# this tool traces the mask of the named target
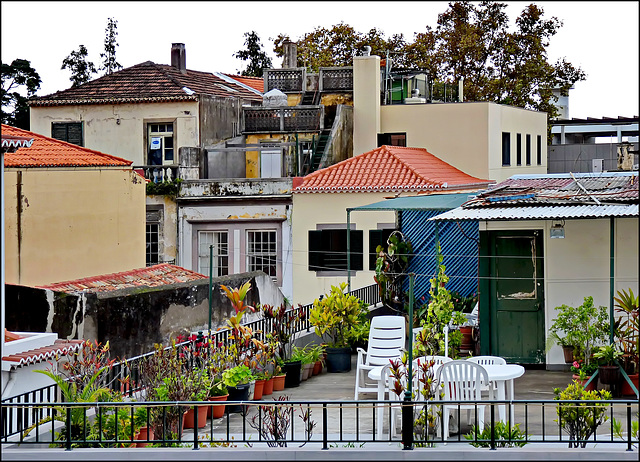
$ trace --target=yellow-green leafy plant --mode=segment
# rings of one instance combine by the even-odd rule
[[[346,283],[342,283],[338,286],[331,286],[330,293],[319,299],[314,300],[309,316],[309,321],[316,329],[316,333],[324,339],[329,347],[345,347],[349,346],[347,333],[350,326],[358,322],[362,317],[362,315],[367,313],[366,303],[355,296],[345,293]]]
[[[605,390],[586,391],[578,381],[573,381],[563,391],[559,388],[554,389],[554,399],[560,401],[556,408],[558,416],[556,421],[569,436],[569,448],[584,448],[590,438],[601,424],[608,420],[607,414],[610,404],[593,402],[597,400],[611,400],[611,393]]]

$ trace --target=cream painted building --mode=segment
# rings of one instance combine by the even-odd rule
[[[593,297],[594,305],[612,308],[612,296],[619,290],[631,288],[637,294],[639,287],[639,233],[637,172],[608,172],[597,174],[560,174],[516,176],[494,187],[496,192],[485,193],[486,199],[477,199],[432,219],[439,220],[480,220],[480,323],[481,353],[508,357],[510,362],[546,362],[548,368],[566,368],[562,349],[557,345],[545,352],[546,335],[557,314],[555,308],[563,305],[580,306],[588,295]],[[518,195],[526,188],[531,197],[515,198],[503,206],[491,199]],[[501,274],[514,274],[515,280],[505,279]],[[585,194],[578,185],[585,187]]]
[[[475,177],[490,179],[499,182],[515,174],[535,174],[547,172],[547,114],[540,112],[488,102],[468,102],[426,103],[420,98],[407,98],[404,104],[381,104],[381,80],[380,56],[357,56],[353,62],[354,83],[353,138],[353,151],[355,156],[369,151],[381,145],[379,139],[394,137],[401,140],[403,146],[421,147],[457,168]]]
[[[145,265],[145,180],[132,169],[130,161],[66,143],[19,129],[3,125],[2,133],[34,137],[32,147],[19,149],[14,153],[5,154],[3,183],[5,198],[5,247],[6,283],[34,286],[140,268]]]

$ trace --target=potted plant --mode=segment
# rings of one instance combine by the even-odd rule
[[[595,433],[596,429],[608,419],[607,414],[609,407],[606,403],[582,404],[570,402],[574,401],[607,400],[611,399],[611,394],[607,391],[586,391],[578,382],[574,382],[568,385],[566,389],[562,390],[558,388],[554,389],[554,399],[560,401],[556,408],[558,416],[558,422],[563,430],[569,434],[569,448],[585,448],[590,436]]]
[[[411,256],[412,248],[411,243],[407,240],[401,232],[396,230],[392,232],[387,241],[387,250],[379,244],[376,249],[377,254],[376,265],[374,280],[378,286],[381,301],[389,312],[384,314],[396,314],[404,313],[404,308],[406,300],[406,295],[402,288],[402,279],[408,267]]]
[[[598,368],[600,381],[604,384],[611,385],[618,382],[619,374],[619,366],[615,363],[623,354],[614,343],[600,347],[593,355],[593,357],[599,360],[600,364]]]
[[[300,380],[300,373],[302,365],[301,360],[295,360],[291,357],[297,324],[305,318],[305,313],[300,304],[297,310],[287,309],[286,305],[282,304],[277,308],[271,305],[266,304],[262,306],[263,316],[267,323],[271,325],[272,330],[271,334],[276,344],[276,358],[286,376],[285,381],[285,387],[295,387],[299,386]]]
[[[631,288],[629,291],[623,290],[617,292],[617,297],[614,297],[616,312],[620,315],[615,326],[615,335],[621,347],[623,354],[620,359],[621,366],[637,390],[639,390],[639,375],[638,371],[639,363],[639,352],[638,347],[640,328],[639,329],[640,296],[635,296]],[[634,395],[635,393],[626,379],[622,381],[621,395]]]
[[[576,360],[571,365],[570,369],[573,373],[572,380],[576,381],[584,387],[589,381],[591,382],[586,386],[585,390],[590,391],[596,389],[597,379],[590,381],[591,377],[598,368],[597,364],[593,363],[585,364],[584,360]]]
[[[244,364],[241,364],[230,369],[224,371],[222,375],[222,380],[229,392],[228,401],[249,401],[250,383],[253,378],[250,368]],[[243,411],[241,405],[226,405],[226,413],[235,413]]]
[[[609,332],[609,321],[606,307],[602,306],[596,307],[593,302],[593,297],[587,296],[579,307],[572,307],[564,304],[555,308],[559,312],[550,328],[550,334],[547,339],[547,350],[556,343],[562,346],[574,345],[573,358],[584,359],[586,365],[591,362],[592,353],[594,348],[607,343]]]
[[[226,401],[229,395],[228,389],[222,381],[221,379],[212,385],[209,391],[208,401],[217,402]],[[213,418],[220,418],[224,415],[225,407],[224,405],[217,404],[217,405],[208,407],[207,416]]]
[[[326,340],[327,346],[325,350],[327,354],[327,372],[347,372],[351,370],[351,349],[348,342],[348,327],[358,322],[367,314],[366,304],[355,296],[345,293],[346,284],[342,283],[338,286],[331,286],[330,293],[314,301],[309,317],[309,321],[316,329],[316,334]]]

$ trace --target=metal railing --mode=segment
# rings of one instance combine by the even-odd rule
[[[143,173],[145,179],[152,181],[155,183],[170,182],[178,179],[179,171],[179,165],[143,165],[141,166],[133,166],[133,169],[140,171]]]
[[[5,406],[18,406],[14,409],[19,409],[21,404],[43,402],[48,401],[55,402],[60,398],[56,384],[2,400],[2,433],[0,437],[4,439],[21,432],[45,417],[51,417],[51,414],[42,415],[41,409],[36,413],[27,413],[19,412],[10,416],[5,414]],[[102,381],[102,385],[108,387],[112,390],[121,392],[126,397],[131,397],[142,392],[141,369],[146,359],[152,356],[155,352],[150,352],[130,358],[125,361],[114,363]],[[310,332],[309,312],[313,305],[312,303],[292,308],[287,312],[287,316],[298,318],[292,326],[290,336],[305,331]],[[376,305],[379,301],[379,293],[376,284],[368,286],[351,291],[350,294],[359,298],[369,305]],[[273,321],[268,319],[261,319],[243,324],[253,330],[260,340],[265,340],[265,335],[272,331]],[[227,329],[221,329],[211,333],[215,343],[229,344],[231,331]],[[185,347],[189,341],[178,343],[177,347]],[[301,310],[304,316],[298,315]],[[50,413],[52,409],[44,409]]]
[[[290,106],[279,108],[262,108],[258,107],[254,108],[247,107],[243,109],[243,133],[284,132],[294,132],[319,131],[323,129],[324,113],[324,106]]]
[[[333,446],[375,443],[399,443],[406,449],[455,443],[466,444],[493,449],[529,445],[565,444],[577,450],[597,444],[610,444],[631,451],[638,446],[638,435],[631,430],[638,418],[638,401],[633,399],[623,400],[568,401],[547,400],[509,401],[487,400],[476,402],[477,407],[488,406],[488,417],[484,422],[489,431],[479,435],[472,426],[478,422],[476,412],[470,426],[459,406],[455,413],[458,429],[445,441],[443,437],[443,419],[437,419],[429,432],[420,431],[420,426],[414,418],[425,406],[426,402],[361,400],[357,401],[299,400],[277,400],[206,402],[196,401],[174,402],[2,403],[2,412],[17,412],[23,415],[41,412],[61,418],[34,427],[27,436],[22,431],[13,438],[2,437],[3,446],[49,444],[68,449],[76,447],[131,447],[138,443],[150,443],[159,446],[179,446],[197,448],[223,444],[245,443],[250,446],[265,444],[269,446],[306,445],[327,449]],[[557,414],[558,405],[581,407],[594,405],[606,406],[607,421],[598,427],[588,437],[567,434]],[[208,418],[204,427],[187,429],[183,426],[185,412],[193,406],[196,423],[198,414],[220,406],[239,405],[239,412],[227,412],[220,418]],[[515,410],[506,423],[508,429],[518,425],[519,433],[515,436],[498,429],[497,408],[500,404],[513,406]],[[409,427],[401,428],[391,421],[391,406],[410,412]],[[136,433],[140,426],[153,427],[155,434],[140,440]],[[428,401],[429,406],[442,414],[441,405],[462,402]],[[279,434],[270,433],[274,419],[282,419]],[[134,424],[136,408],[144,408],[142,421]],[[379,405],[384,407],[384,421],[376,420]],[[71,422],[71,409],[82,409]],[[381,424],[383,433],[376,431]],[[113,419],[117,412],[120,418]]]

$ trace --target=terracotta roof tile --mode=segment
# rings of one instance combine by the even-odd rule
[[[34,106],[69,105],[74,104],[99,104],[135,102],[160,102],[164,101],[197,100],[199,95],[205,95],[223,97],[234,97],[249,101],[262,102],[261,96],[252,91],[241,86],[225,80],[211,73],[189,70],[184,73],[169,65],[156,64],[148,61],[96,79],[79,86],[30,100],[29,105]]]
[[[64,355],[67,355],[79,350],[85,340],[70,340],[56,339],[53,345],[37,348],[19,353],[3,356],[1,360],[11,362],[11,368],[23,367],[32,364],[38,363]]]
[[[52,167],[71,166],[75,167],[120,166],[128,166],[133,165],[131,161],[51,138],[28,131],[2,124],[2,136],[8,135],[13,136],[26,137],[33,140],[31,147],[22,147],[13,152],[4,153],[4,167]]]
[[[293,189],[295,193],[312,192],[378,191],[420,191],[438,189],[453,189],[486,187],[491,181],[477,178],[469,175],[443,161],[422,148],[399,147],[386,145],[363,154],[359,155],[312,173],[304,177],[301,184]]]
[[[123,272],[97,276],[70,281],[56,283],[39,287],[41,288],[70,293],[85,291],[94,293],[103,292],[109,292],[122,289],[134,287],[156,287],[164,285],[207,279],[207,276],[185,269],[181,267],[165,263],[148,267]]]
[[[242,83],[253,88],[261,93],[264,93],[264,80],[262,77],[244,76],[228,74],[225,73],[226,76]]]

